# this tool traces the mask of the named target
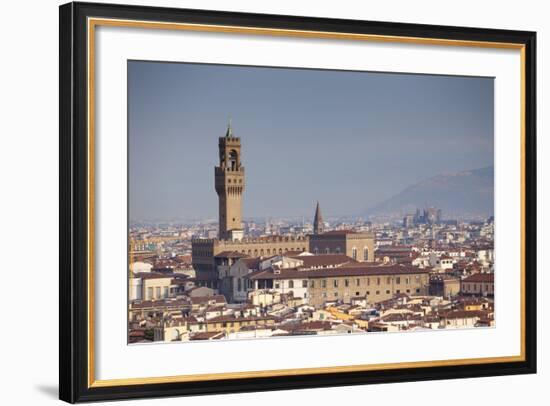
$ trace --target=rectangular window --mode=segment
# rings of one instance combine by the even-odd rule
[[[370,295],[370,291],[367,291],[366,294],[367,296]]]
[[[333,282],[333,285],[336,289],[338,286],[338,281],[336,278]]]
[[[152,298],[153,300],[153,289],[154,288],[151,287],[147,288],[147,299],[151,300]]]
[[[377,285],[380,285],[381,281],[381,278],[378,277],[377,280]]]
[[[161,298],[161,289],[160,287],[156,287],[155,290],[155,296],[157,299]]]
[[[386,290],[386,294],[390,294],[390,290]]]
[[[166,298],[170,297],[169,296],[169,287],[164,287],[163,297]]]
[[[280,283],[279,282],[275,282],[275,289],[279,289],[280,287]]]
[[[360,286],[360,279],[358,279],[360,278],[356,279],[356,286]]]
[[[407,285],[410,284],[410,279],[408,276],[405,280],[405,282]]]
[[[400,277],[396,277],[396,284],[400,284]]]
[[[347,279],[345,279],[345,287],[349,287],[349,280]]]
[[[310,282],[310,287],[313,288],[315,287],[315,282],[316,281],[312,280]]]
[[[308,284],[308,281],[307,280],[303,280],[302,282],[302,286],[303,288],[307,288]]]
[[[321,283],[322,288],[326,288],[326,280],[322,280]]]
[[[385,283],[390,284],[391,284],[391,277],[387,277],[387,282]]]
[[[370,286],[370,278],[367,278],[367,286]]]

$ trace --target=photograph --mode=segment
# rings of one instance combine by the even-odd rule
[[[495,77],[214,64],[140,60],[127,60],[128,241],[128,289],[119,293],[128,297],[128,345],[216,340],[269,339],[302,336],[437,333],[442,330],[495,328],[495,265],[494,233]]]

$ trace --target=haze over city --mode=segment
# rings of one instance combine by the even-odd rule
[[[321,201],[326,216],[359,214],[416,183],[436,175],[493,166],[493,79],[421,75],[331,71],[129,61],[128,66],[129,122],[129,202],[131,220],[217,218],[217,200],[213,185],[214,167],[218,161],[217,150],[218,137],[224,136],[230,116],[235,136],[241,137],[243,145],[242,157],[247,173],[247,184],[243,199],[243,211],[247,217],[286,216],[311,216],[316,200]]]

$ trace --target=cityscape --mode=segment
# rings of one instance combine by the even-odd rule
[[[230,65],[128,60],[128,253],[128,344],[163,343],[329,335],[406,333],[495,327],[494,180],[494,78]]]
[[[218,218],[183,222],[131,221],[129,233],[128,343],[247,339],[309,335],[358,334],[494,327],[494,218],[468,219],[447,218],[439,207],[419,207],[397,220],[354,217],[323,217],[323,202],[312,200],[311,218],[247,218],[242,206],[247,187],[241,137],[235,136],[230,122],[224,135],[218,138],[217,162],[212,182],[218,198]]]

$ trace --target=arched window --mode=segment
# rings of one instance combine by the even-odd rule
[[[354,247],[352,249],[352,258],[355,260],[357,260],[357,249],[358,248]]]
[[[238,167],[238,155],[236,151],[235,150],[231,150],[229,153],[229,166],[232,171],[236,170]]]
[[[327,247],[325,250],[325,252],[326,254],[330,254],[330,248]]]
[[[363,257],[364,261],[368,261],[369,257],[369,252],[368,247],[364,247],[363,253]]]
[[[318,247],[314,247],[314,254],[316,254],[316,256],[319,252],[319,251]]]
[[[294,281],[292,280],[290,280],[288,284],[288,286],[290,289],[294,288]]]

